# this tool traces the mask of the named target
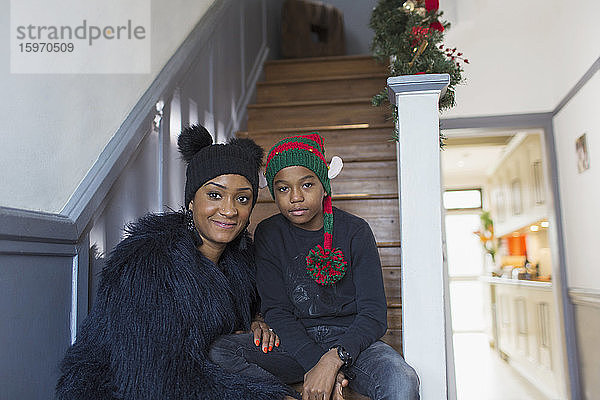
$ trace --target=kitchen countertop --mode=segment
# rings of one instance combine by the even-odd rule
[[[539,288],[548,288],[548,289],[552,288],[552,282],[539,281],[531,280],[522,280],[505,278],[497,277],[486,276],[482,276],[479,280],[492,284],[507,284],[512,285],[525,286]]]

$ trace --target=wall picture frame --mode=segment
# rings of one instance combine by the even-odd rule
[[[590,165],[588,151],[587,146],[586,133],[583,134],[576,139],[575,146],[576,150],[577,162],[578,173],[581,173],[588,169]]]

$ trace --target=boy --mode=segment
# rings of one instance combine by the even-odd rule
[[[317,133],[283,139],[272,148],[267,158],[265,176],[280,213],[260,222],[255,234],[257,273],[257,285],[261,298],[265,320],[281,339],[280,350],[295,359],[305,372],[302,399],[330,399],[339,369],[350,379],[350,388],[374,399],[418,399],[418,376],[396,351],[380,340],[387,328],[386,306],[380,262],[374,237],[368,224],[360,218],[332,207],[330,179],[324,155],[323,139]]]

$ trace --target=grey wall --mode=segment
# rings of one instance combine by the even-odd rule
[[[0,51],[2,58],[0,65],[0,88],[11,95],[0,97],[0,127],[0,135],[3,152],[0,162],[3,183],[0,187],[0,206],[22,208],[38,211],[60,213],[72,194],[142,95],[215,0],[138,0],[118,1],[120,14],[136,20],[137,16],[149,15],[149,36],[150,68],[147,74],[85,74],[79,73],[49,74],[27,74],[11,73],[9,57],[12,46],[11,15],[13,5],[39,4],[38,12],[61,3],[0,0],[0,26],[5,29],[0,37]],[[93,14],[93,5],[87,2],[79,2],[83,7],[63,7],[59,15],[65,18],[62,22],[77,21],[81,11]],[[74,64],[71,72],[80,71]],[[90,21],[95,17],[88,14]]]
[[[369,54],[371,41],[373,37],[373,32],[368,26],[372,10],[377,5],[377,0],[321,0],[321,2],[332,5],[340,10],[344,15],[344,24],[347,55]],[[281,10],[284,0],[267,0],[269,17],[268,36],[271,44],[271,57],[276,59],[281,57],[280,48],[280,22]]]
[[[349,55],[362,54],[366,54],[370,53],[370,47],[373,36],[373,32],[368,26],[372,10],[377,5],[377,0],[361,0],[357,1],[345,0],[323,0],[324,3],[330,4],[343,12],[344,16],[344,24],[347,53]]]
[[[580,290],[570,290],[570,296],[574,305],[575,319],[577,338],[577,342],[579,353],[579,365],[581,384],[581,399],[590,400],[597,398],[600,390],[600,382],[597,380],[600,375],[600,346],[598,346],[598,333],[600,330],[600,291]]]
[[[198,120],[214,132],[217,140],[222,141],[244,126],[246,105],[254,95],[255,85],[269,52],[267,33],[267,15],[271,15],[267,0],[216,1],[141,98],[73,195],[61,214],[51,214],[0,207],[0,353],[0,399],[51,399],[58,375],[58,365],[93,301],[102,264],[89,250],[93,244],[102,257],[122,238],[123,225],[150,211],[164,210],[165,205],[174,209],[181,207],[183,195],[184,169],[175,147],[177,134],[185,124]],[[157,113],[155,106],[160,99],[164,104],[161,122],[157,128],[153,123]]]

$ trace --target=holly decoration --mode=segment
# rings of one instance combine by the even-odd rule
[[[311,249],[306,259],[307,265],[306,269],[309,276],[321,285],[325,286],[332,285],[344,277],[346,270],[347,263],[340,249],[327,249],[320,245],[318,245]]]
[[[446,47],[443,43],[444,33],[450,27],[450,23],[441,19],[443,12],[439,10],[439,0],[379,0],[371,15],[370,26],[375,32],[371,47],[374,57],[381,62],[389,63],[390,76],[410,75],[430,73],[435,74],[446,73],[450,75],[450,82],[445,95],[440,98],[439,105],[440,110],[445,110],[455,106],[455,86],[463,81],[463,64],[469,64],[469,60],[455,48]],[[384,89],[372,98],[373,105],[379,106],[387,102],[387,91]],[[392,112],[395,121],[397,114],[393,108]],[[394,131],[394,137],[397,141],[398,132]],[[440,135],[440,145],[443,146],[442,138]]]

